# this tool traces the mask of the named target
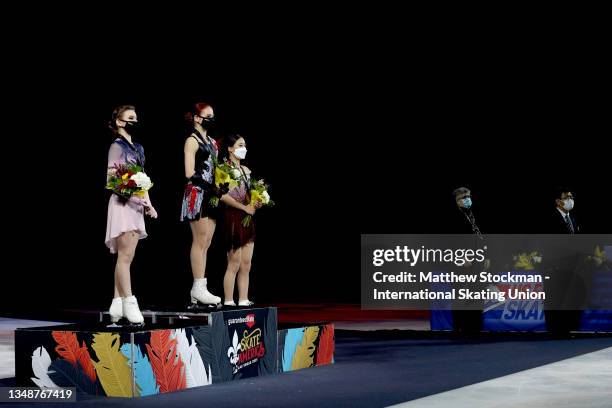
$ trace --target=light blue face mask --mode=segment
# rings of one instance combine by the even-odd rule
[[[468,209],[472,206],[472,201],[470,197],[467,197],[462,200],[464,209],[465,208]]]

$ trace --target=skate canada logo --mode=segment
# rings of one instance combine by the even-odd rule
[[[265,346],[262,340],[262,332],[260,328],[256,328],[254,331],[244,330],[241,339],[239,340],[238,332],[235,329],[232,339],[232,344],[228,349],[227,356],[235,374],[241,369],[257,362],[265,355]]]

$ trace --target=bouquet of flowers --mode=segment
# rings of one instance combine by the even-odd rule
[[[106,188],[112,191],[121,197],[128,199],[133,195],[140,197],[144,197],[145,194],[153,185],[149,177],[142,171],[142,167],[131,163],[126,163],[124,164],[117,164],[108,170],[108,179]]]
[[[275,203],[270,198],[268,191],[269,186],[265,183],[263,179],[258,180],[252,180],[250,188],[250,205],[255,205],[255,203],[260,202],[264,206],[273,206]],[[249,213],[243,219],[241,224],[245,227],[249,227],[252,217]]]
[[[214,162],[214,166],[215,170],[214,175],[214,183],[217,188],[222,188],[231,189],[238,186],[238,181],[241,176],[240,171],[232,166],[232,164],[227,161],[227,159],[222,162],[218,162],[215,158]],[[219,203],[219,197],[213,196],[209,202],[212,207],[217,207]]]
[[[529,253],[519,253],[518,255],[514,255],[513,259],[515,263],[514,267],[518,270],[534,270],[536,264],[542,263],[542,258],[541,254],[537,251],[533,251]]]

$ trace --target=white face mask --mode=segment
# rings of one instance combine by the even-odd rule
[[[240,160],[245,159],[247,152],[247,151],[246,147],[241,147],[236,149],[235,148],[234,154],[237,158],[242,159]]]
[[[574,205],[574,200],[572,199],[566,199],[564,200],[563,201],[563,208],[567,211],[569,211],[573,209]]]

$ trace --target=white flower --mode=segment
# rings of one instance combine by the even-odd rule
[[[241,173],[238,169],[234,168],[233,170],[232,168],[232,172],[233,178],[237,179],[241,177]]]
[[[146,174],[142,172],[138,172],[130,177],[130,179],[135,181],[137,186],[142,189],[145,190],[149,190],[152,185],[152,183],[150,179]]]
[[[264,204],[268,204],[270,201],[270,197],[267,191],[264,191],[261,195]]]

